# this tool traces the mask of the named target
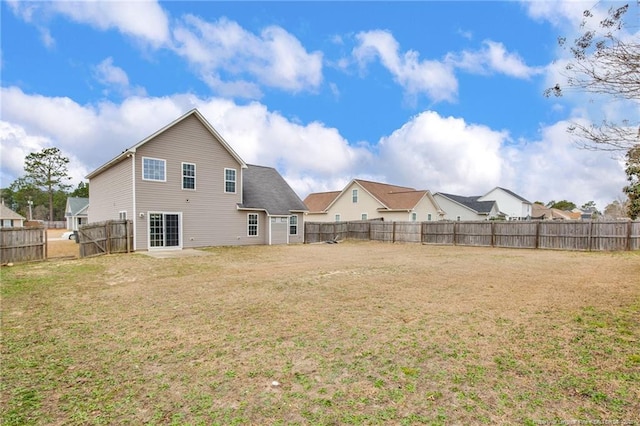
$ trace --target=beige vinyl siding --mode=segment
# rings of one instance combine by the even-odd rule
[[[133,219],[132,168],[132,157],[123,160],[115,165],[89,180],[89,196],[88,223],[110,220],[118,220],[120,211],[126,211],[128,218]]]
[[[341,215],[341,221],[346,221],[361,220],[362,214],[366,213],[369,219],[375,219],[383,216],[376,210],[383,206],[358,184],[354,182],[343,192],[329,209],[325,220],[319,219],[321,221],[333,222],[335,219],[335,214],[338,213]],[[352,203],[352,189],[358,189],[358,203]],[[314,218],[311,220],[317,220]]]
[[[163,212],[182,212],[182,240],[184,248],[221,245],[264,244],[264,214],[259,211],[260,231],[258,238],[247,236],[247,212],[237,211],[237,204],[241,202],[241,166],[223,146],[204,126],[195,116],[191,116],[173,126],[138,148],[136,154],[136,191],[138,212],[145,212],[145,217],[141,218],[136,214],[137,228],[137,249],[148,249],[148,211]],[[142,157],[149,157],[166,160],[166,182],[155,182],[142,179]],[[182,190],[182,163],[191,163],[196,165],[196,190]],[[224,193],[224,168],[236,169],[237,173],[237,192],[234,194]]]

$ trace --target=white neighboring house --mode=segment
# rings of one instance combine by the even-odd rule
[[[23,227],[26,218],[15,212],[6,206],[2,202],[0,209],[0,228],[8,228]]]
[[[465,221],[477,221],[488,220],[493,218],[502,217],[496,201],[479,201],[480,196],[473,196],[469,197],[437,192],[434,196],[437,202],[442,208],[446,212],[444,216],[444,220]]]
[[[479,197],[477,201],[496,201],[502,214],[504,214],[507,220],[530,220],[532,216],[532,203],[515,193],[507,189],[499,187],[496,187],[484,195]]]
[[[88,214],[89,200],[88,198],[74,197],[68,197],[66,205],[65,214],[67,225],[67,229],[75,231],[78,230],[79,226],[86,224],[88,220]]]

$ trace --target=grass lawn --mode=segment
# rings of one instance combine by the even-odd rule
[[[640,421],[640,252],[592,253],[349,242],[335,244],[207,249],[205,256],[161,259],[139,254],[52,261],[1,268],[1,425],[98,424],[363,424],[567,424],[634,424]]]

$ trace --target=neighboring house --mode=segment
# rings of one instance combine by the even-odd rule
[[[423,190],[358,179],[354,179],[341,191],[323,192],[310,194],[303,200],[309,209],[307,216],[308,221],[328,222],[379,219],[390,221],[439,221],[444,213],[432,195],[428,190]]]
[[[484,195],[479,197],[477,201],[496,201],[500,209],[500,212],[505,215],[505,218],[509,220],[529,220],[532,216],[532,203],[522,197],[507,189],[499,187],[496,187]]]
[[[17,213],[6,206],[5,206],[3,202],[0,206],[0,227],[4,228],[8,228],[23,227],[26,218]]]
[[[553,208],[549,208],[541,204],[533,203],[532,206],[532,219],[537,220],[572,220],[571,213],[563,210]]]
[[[274,168],[247,165],[198,111],[194,109],[123,152],[88,175],[90,189],[89,222],[95,222],[116,219],[130,219],[133,223],[134,246],[136,250],[174,249],[211,246],[289,243],[303,242],[305,205]]]
[[[496,201],[479,201],[480,196],[473,196],[469,197],[437,192],[434,197],[445,212],[444,220],[465,221],[474,221],[494,219],[502,217]]]
[[[67,230],[78,230],[79,226],[86,224],[88,219],[89,198],[73,197],[68,197],[67,200],[65,212],[65,216],[67,221]]]

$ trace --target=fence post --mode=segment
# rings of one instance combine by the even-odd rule
[[[495,231],[495,223],[493,220],[491,223],[491,247],[495,247],[495,242],[496,238]]]
[[[105,223],[106,245],[106,254],[111,254],[111,245],[110,230],[110,226],[112,222],[113,221],[107,221],[106,225]]]
[[[627,231],[626,246],[626,250],[629,251],[631,250],[632,230],[632,226],[633,222],[632,221],[628,221],[627,224]]]
[[[588,244],[587,249],[588,251],[592,251],[592,237],[593,221],[591,220],[589,221],[588,236]]]
[[[539,241],[540,227],[541,221],[537,221],[536,224],[535,243],[535,248],[538,249],[539,247]]]
[[[458,222],[454,222],[453,225],[453,244],[454,246],[457,245],[456,229]]]
[[[392,223],[392,243],[395,243],[396,237],[396,223],[394,220]]]

